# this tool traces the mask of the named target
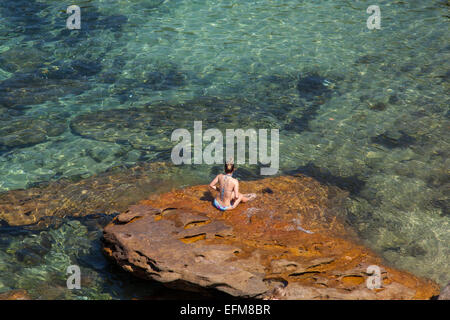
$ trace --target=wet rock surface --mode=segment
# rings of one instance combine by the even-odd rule
[[[253,202],[242,204],[235,210],[221,213],[210,204],[213,198],[206,186],[196,186],[152,197],[133,206],[113,220],[104,230],[104,252],[125,270],[141,278],[155,280],[173,288],[194,291],[214,290],[237,297],[250,297],[264,299],[429,299],[440,291],[434,282],[416,277],[409,273],[393,269],[383,263],[382,259],[366,248],[358,244],[358,240],[350,228],[340,221],[341,203],[348,194],[335,187],[324,187],[314,180],[301,175],[296,175],[241,183],[241,192],[256,192],[259,196]],[[369,276],[366,268],[372,264],[381,268],[382,287],[375,290],[367,289],[366,282]],[[312,235],[303,231],[310,230]]]

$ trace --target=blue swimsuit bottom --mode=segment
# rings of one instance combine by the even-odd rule
[[[231,205],[226,207],[221,206],[215,198],[214,200],[214,206],[218,209],[222,211],[227,211],[225,210],[231,209],[232,206]]]

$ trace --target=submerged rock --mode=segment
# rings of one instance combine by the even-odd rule
[[[344,177],[335,175],[326,168],[320,167],[309,161],[306,165],[297,167],[293,172],[300,173],[313,178],[323,184],[330,184],[338,187],[349,192],[353,195],[359,194],[364,187],[366,183],[360,177],[354,176],[350,176]]]
[[[225,133],[225,129],[232,127],[230,123],[244,123],[251,128],[256,128],[262,117],[266,117],[263,113],[254,115],[247,112],[230,112],[230,109],[238,111],[247,109],[248,105],[232,100],[198,99],[179,104],[159,104],[138,108],[119,109],[107,110],[83,114],[76,117],[71,121],[70,126],[72,133],[89,139],[130,145],[134,148],[155,151],[166,151],[171,149],[175,143],[171,141],[171,134],[173,130],[180,128],[193,129],[194,121],[193,114],[201,114],[204,125],[204,131],[208,128],[216,128]],[[276,121],[270,119],[271,123],[267,122],[266,127],[277,127]]]
[[[33,229],[39,230],[44,229],[59,220],[58,217],[73,216],[85,216],[97,213],[113,214],[124,210],[131,204],[146,198],[150,192],[165,191],[170,189],[174,183],[173,179],[179,176],[179,168],[163,163],[147,163],[129,168],[116,168],[94,176],[76,181],[69,179],[62,179],[23,190],[14,190],[0,194],[0,223],[9,226],[16,226],[33,224]]]
[[[384,60],[384,58],[380,55],[372,54],[368,54],[358,58],[355,60],[355,64],[361,64],[365,65],[372,64],[378,64],[383,62]]]
[[[0,300],[31,300],[31,298],[26,290],[18,289],[16,290],[12,290],[5,293],[0,294]]]
[[[27,106],[41,103],[71,94],[77,95],[82,93],[90,87],[86,78],[96,75],[102,71],[102,66],[98,58],[94,59],[88,55],[86,58],[81,58],[74,60],[70,59],[50,62],[48,52],[35,48],[14,47],[4,52],[0,53],[0,68],[14,74],[0,82],[0,106],[19,109]]]
[[[147,95],[152,91],[162,91],[176,89],[185,86],[189,77],[191,81],[195,80],[195,76],[192,75],[188,77],[188,73],[182,70],[174,64],[169,63],[165,65],[159,64],[145,67],[146,71],[132,79],[130,78],[118,78],[117,81],[112,81],[114,84],[111,89],[111,95],[117,97],[122,103],[136,98],[141,95]],[[114,69],[117,73],[117,69],[116,64],[120,68],[126,63],[118,58],[119,62],[114,64]],[[100,75],[103,81],[108,81],[108,76]],[[141,70],[143,66],[139,66],[135,68]]]
[[[10,27],[16,33],[27,36],[25,38],[38,35],[42,32],[43,27],[49,24],[49,20],[44,13],[45,9],[49,7],[49,5],[39,1],[31,0],[2,0],[0,3],[0,14],[6,22],[6,26]]]
[[[369,250],[359,244],[351,229],[340,221],[338,212],[341,208],[341,202],[347,194],[334,187],[324,187],[313,179],[298,175],[241,183],[242,192],[258,192],[258,198],[249,203],[241,204],[237,209],[222,213],[212,206],[207,186],[196,186],[152,197],[139,203],[115,218],[104,230],[104,252],[124,269],[138,277],[159,281],[169,287],[192,291],[216,290],[237,297],[267,299],[428,299],[439,293],[439,287],[432,281],[418,278],[409,273],[396,270],[384,265],[382,260]],[[372,264],[381,268],[382,287],[373,291],[365,286],[369,276],[367,269]],[[309,229],[313,234],[304,231]]]
[[[384,111],[387,107],[385,103],[383,102],[368,102],[369,108],[369,109],[377,111]]]
[[[125,15],[117,14],[108,15],[93,5],[87,10],[82,10],[81,29],[73,30],[68,30],[64,25],[53,26],[52,30],[60,30],[55,36],[55,32],[49,32],[45,42],[52,43],[56,46],[63,52],[65,52],[65,56],[69,59],[73,56],[73,52],[78,52],[77,57],[80,58],[83,54],[86,59],[90,59],[100,61],[108,61],[107,55],[111,48],[110,46],[98,46],[98,39],[105,39],[111,37],[117,40],[123,35],[122,28],[128,23],[128,19]],[[55,14],[56,20],[63,21],[67,20],[67,15],[64,10]],[[111,67],[116,70],[117,66]],[[93,46],[97,49],[92,50]]]
[[[128,144],[138,149],[146,149],[155,150],[160,145],[156,137],[161,130],[165,132],[171,132],[163,130],[164,121],[148,109],[144,108],[131,108],[129,109],[122,109],[108,110],[85,114],[78,116],[71,121],[70,126],[72,133],[87,138],[100,141],[115,142],[121,144]],[[168,149],[172,146],[167,144],[161,144],[161,148]],[[165,141],[169,142],[170,135],[167,135]],[[166,123],[170,123],[169,118]]]
[[[408,147],[416,142],[415,138],[402,131],[396,132],[390,132],[386,131],[386,132],[371,138],[371,142],[381,145],[389,149],[398,148],[404,148]]]
[[[34,70],[43,63],[46,62],[46,56],[44,52],[38,49],[31,47],[32,48],[27,47],[17,46],[10,49],[1,53],[0,54],[0,68],[6,71],[11,72],[29,72]]]
[[[44,142],[49,138],[47,137],[57,136],[63,133],[67,127],[64,119],[51,116],[46,119],[37,119],[29,117],[22,117],[2,120],[0,117],[0,152],[12,148],[21,147],[25,147]]]
[[[40,78],[56,80],[69,79],[69,80],[82,79],[93,76],[97,74],[102,71],[102,64],[98,61],[92,61],[85,59],[79,59],[68,62],[65,62],[57,64],[53,64],[45,67],[40,68],[38,71]]]
[[[155,71],[150,72],[147,74],[143,84],[141,85],[145,88],[149,88],[152,90],[167,90],[176,88],[185,85],[186,80],[187,76],[181,72],[176,70],[165,70],[165,72]]]
[[[57,36],[52,38],[51,41],[62,41],[63,44],[68,45],[77,45],[81,41],[87,40],[92,33],[95,32],[110,31],[119,34],[123,27],[128,21],[127,17],[119,14],[107,15],[104,14],[95,7],[90,7],[89,10],[82,11],[82,27],[78,30],[70,30],[66,28],[62,29]],[[65,15],[61,14],[61,18],[65,19]]]
[[[149,0],[142,4],[146,9],[151,9],[156,8],[162,4],[163,4],[165,0]],[[141,5],[140,3],[139,5]]]
[[[442,289],[439,295],[438,300],[450,300],[450,283],[449,283]]]
[[[70,94],[79,95],[89,88],[89,84],[85,81],[68,79],[48,79],[42,71],[38,69],[36,73],[17,73],[12,77],[0,83],[0,91],[2,94],[0,97],[0,106],[11,108],[20,109],[32,105],[40,104],[49,101],[58,100],[56,99]]]
[[[294,117],[288,120],[285,126],[284,127],[285,130],[295,131],[296,133],[300,133],[307,130],[310,130],[309,122],[315,118],[318,115],[321,104],[317,103],[315,103],[308,108],[304,111],[301,117]]]
[[[329,97],[333,91],[329,87],[333,85],[329,80],[316,74],[311,74],[309,75],[300,76],[297,85],[297,89],[301,97],[306,98],[304,99],[311,100],[320,97]]]

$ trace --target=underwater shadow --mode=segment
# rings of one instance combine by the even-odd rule
[[[285,173],[291,175],[300,173],[313,178],[323,184],[327,184],[336,186],[344,190],[349,191],[353,195],[358,195],[365,186],[366,182],[360,179],[356,176],[343,177],[341,176],[333,175],[328,169],[319,167],[310,162],[303,166],[299,166],[297,169],[284,172]]]

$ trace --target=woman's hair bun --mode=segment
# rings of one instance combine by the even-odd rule
[[[234,162],[233,158],[230,158],[225,164],[225,171],[226,173],[230,173],[234,171]]]

